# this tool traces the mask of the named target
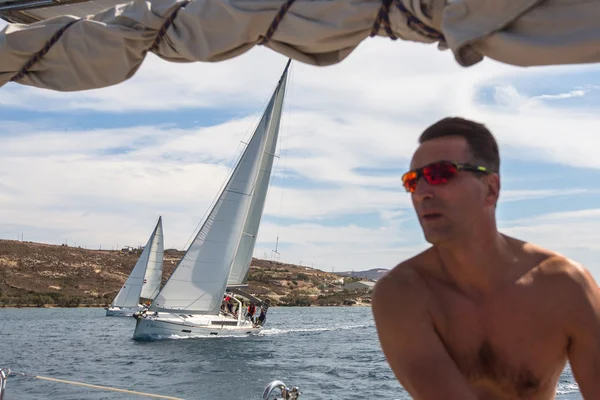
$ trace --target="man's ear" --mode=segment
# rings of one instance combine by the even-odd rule
[[[496,205],[498,201],[499,197],[500,189],[500,179],[499,174],[495,173],[488,175],[486,180],[487,186],[486,200],[489,204]]]

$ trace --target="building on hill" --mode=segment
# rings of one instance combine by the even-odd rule
[[[347,284],[343,286],[343,289],[352,290],[356,290],[365,289],[371,291],[375,285],[375,282],[369,281],[356,281]]]
[[[130,246],[124,246],[120,251],[121,253],[132,254],[136,252],[136,249],[134,247]]]

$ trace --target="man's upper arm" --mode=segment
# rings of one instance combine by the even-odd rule
[[[570,332],[568,354],[570,365],[584,399],[600,399],[600,291],[597,284],[589,272],[578,266],[570,266],[569,270],[570,284],[570,295],[573,300],[569,326]]]
[[[419,283],[419,278],[401,273],[382,277],[377,283],[372,294],[372,309],[382,349],[396,377],[404,388],[417,400],[475,400],[476,397],[445,348],[435,329],[425,301],[426,297],[423,285]]]

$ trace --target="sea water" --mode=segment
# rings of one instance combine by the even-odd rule
[[[104,308],[61,309],[0,309],[0,368],[9,368],[17,372],[182,398],[214,400],[259,399],[268,383],[277,378],[289,386],[299,386],[301,393],[300,399],[312,400],[385,399],[411,399],[392,374],[380,348],[370,308],[362,307],[326,307],[286,308],[272,307],[269,311],[267,325],[260,335],[251,337],[222,337],[186,338],[139,342],[132,340],[136,319],[129,317],[106,317]],[[23,377],[9,377],[5,400],[26,400],[59,399],[66,400],[135,399],[143,397]],[[556,399],[582,399],[568,366],[561,377]]]

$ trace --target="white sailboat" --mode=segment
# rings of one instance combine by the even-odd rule
[[[162,217],[159,217],[157,224],[148,241],[141,255],[135,265],[128,278],[111,304],[106,310],[106,316],[132,316],[137,312],[143,310],[144,306],[140,302],[140,298],[152,300],[159,291],[162,277],[164,247],[162,221]]]
[[[152,302],[149,309],[136,314],[137,321],[133,339],[169,336],[228,335],[244,335],[258,333],[264,326],[269,302],[259,300],[241,290],[247,278],[269,184],[276,148],[290,59],[253,135],[208,216],[168,281]],[[237,293],[258,304],[261,308],[257,323],[243,316],[243,306],[241,301],[232,296],[232,300],[238,303],[237,317],[220,309],[225,293]]]

